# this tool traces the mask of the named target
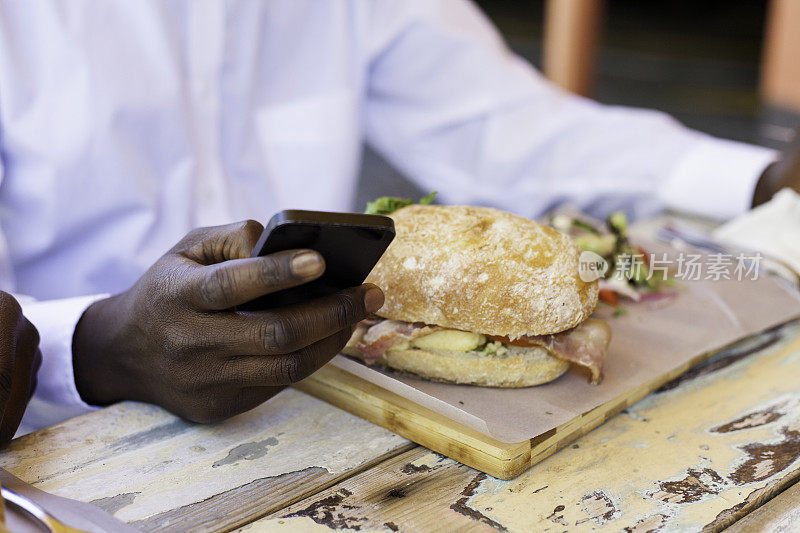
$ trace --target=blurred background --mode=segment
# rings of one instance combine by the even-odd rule
[[[689,127],[720,137],[781,149],[791,138],[791,133],[800,123],[800,58],[787,53],[787,41],[800,48],[800,19],[800,0],[591,0],[480,0],[476,2],[500,30],[510,48],[562,85],[604,103],[657,109],[667,112]],[[366,201],[385,195],[416,197],[424,194],[370,149],[366,149],[356,210],[363,210]],[[546,40],[551,46],[544,53]]]

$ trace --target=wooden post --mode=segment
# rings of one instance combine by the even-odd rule
[[[800,111],[800,0],[771,0],[768,10],[761,77],[761,89],[763,101],[771,105]]]
[[[604,10],[604,0],[547,0],[545,10],[544,47],[543,66],[545,75],[552,81],[563,88],[581,95],[588,96],[593,92],[596,68],[597,51],[601,22]]]

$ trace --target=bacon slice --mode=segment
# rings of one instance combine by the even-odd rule
[[[597,384],[602,380],[602,369],[605,361],[607,349],[611,339],[611,329],[603,320],[590,318],[573,328],[556,334],[536,336],[524,336],[512,341],[505,337],[490,337],[493,339],[511,345],[527,347],[539,346],[544,348],[560,359],[586,367],[590,370],[592,383]]]
[[[349,348],[353,348],[357,349],[358,345],[362,343],[365,335],[371,327],[384,321],[385,319],[376,315],[371,315],[357,324],[353,329],[353,333],[348,341],[347,346]]]
[[[376,315],[371,315],[366,318],[357,324],[359,326],[364,326],[368,328],[377,324],[387,319],[385,319]]]
[[[360,339],[355,343],[356,349],[364,356],[366,364],[372,364],[393,346],[401,342],[409,341],[417,337],[429,334],[444,329],[438,326],[430,326],[423,323],[410,323],[392,320],[384,320],[369,327],[366,331],[358,329],[367,327],[366,320],[359,324],[354,335],[361,333]]]

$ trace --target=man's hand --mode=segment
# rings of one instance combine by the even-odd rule
[[[24,317],[17,301],[5,292],[0,293],[0,444],[5,444],[13,438],[36,385],[36,374],[41,363],[41,354],[38,349],[39,335],[33,325]]]
[[[797,134],[794,140],[786,150],[782,153],[780,160],[772,164],[764,171],[757,184],[752,203],[753,207],[769,201],[775,193],[784,188],[790,188],[800,193],[800,134]]]
[[[195,230],[157,261],[129,291],[92,304],[83,314],[73,337],[73,361],[77,389],[86,402],[100,405],[127,399],[158,404],[182,417],[199,422],[217,421],[254,408],[293,382],[301,380],[326,363],[346,345],[355,324],[383,306],[383,294],[375,285],[364,285],[306,303],[264,311],[237,311],[234,307],[279,290],[306,283],[322,275],[325,265],[321,255],[310,250],[291,250],[253,259],[249,257],[263,227],[254,221]]]

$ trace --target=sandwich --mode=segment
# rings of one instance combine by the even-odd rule
[[[524,387],[547,383],[559,377],[573,364],[588,371],[592,383],[599,383],[611,333],[607,323],[590,317],[598,301],[598,281],[584,282],[579,275],[580,247],[567,236],[541,224],[494,208],[457,206],[409,205],[390,214],[395,223],[396,237],[365,281],[382,287],[386,302],[376,315],[358,324],[343,352],[366,362],[436,381],[496,387]]]

